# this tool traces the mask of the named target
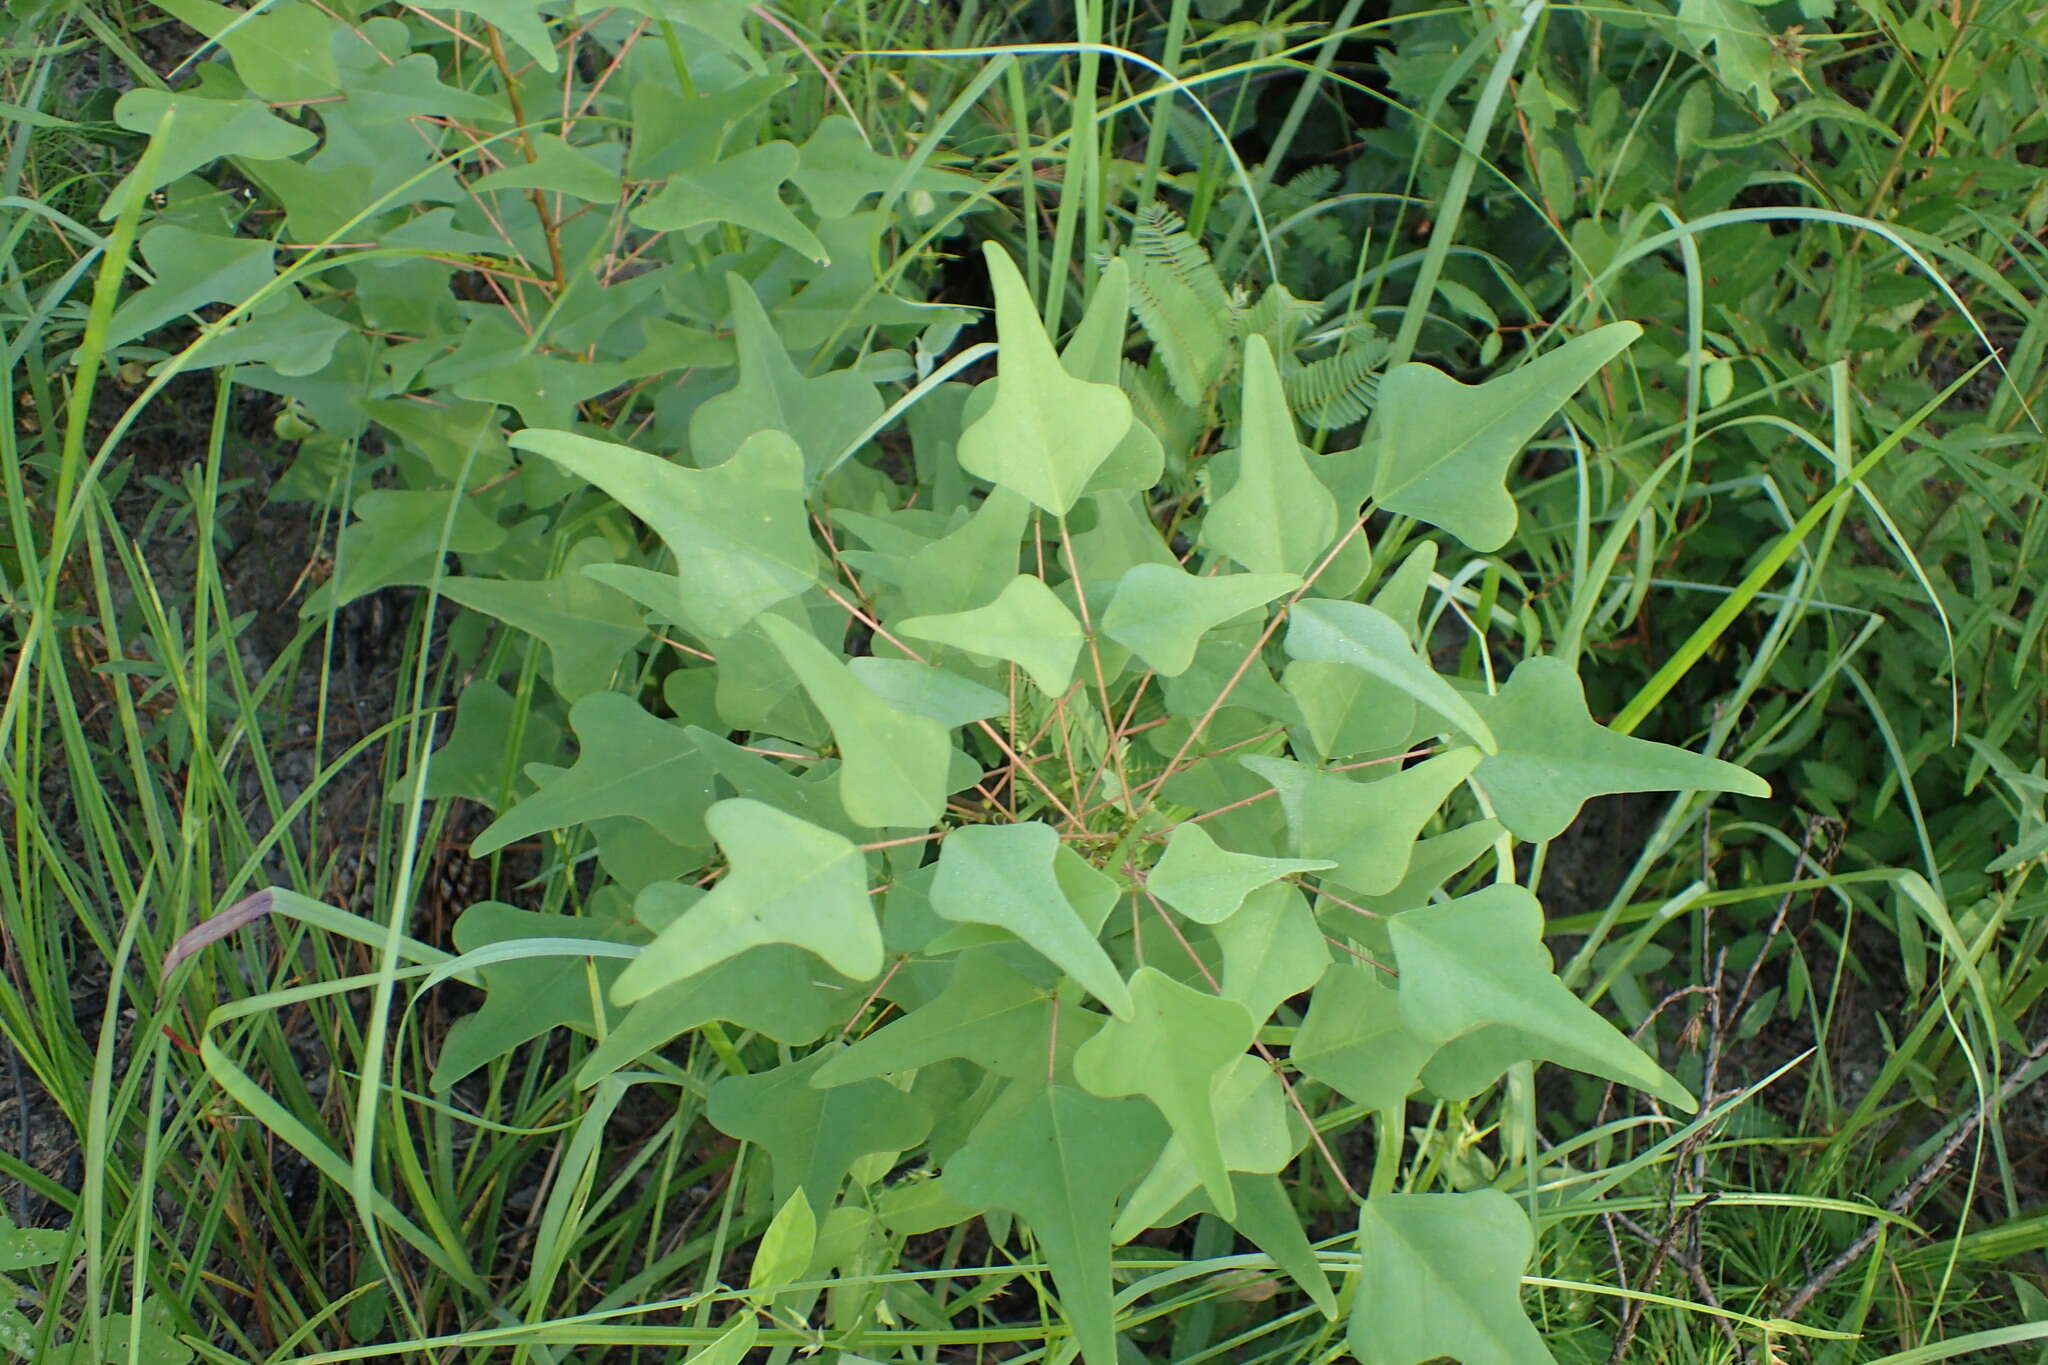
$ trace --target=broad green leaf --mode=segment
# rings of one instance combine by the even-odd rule
[[[757,621],[831,727],[841,755],[840,794],[849,816],[859,825],[930,828],[943,814],[952,746],[946,728],[928,717],[895,709],[861,683],[839,656],[797,625],[771,614]]]
[[[479,178],[470,187],[476,192],[535,189],[557,192],[579,199],[606,204],[617,201],[623,185],[617,167],[618,143],[595,143],[598,152],[611,151],[610,166],[593,149],[574,146],[552,133],[537,133],[531,138],[532,159],[513,161],[504,168]]]
[[[1752,101],[1766,118],[1776,114],[1780,105],[1773,88],[1774,57],[1771,34],[1756,7],[1733,0],[1680,0],[1676,14],[1679,32],[1704,56],[1709,45],[1714,49],[1711,65],[1723,86]]]
[[[1403,1023],[1397,993],[1376,968],[1341,962],[1330,968],[1317,986],[1307,1015],[1290,1050],[1290,1060],[1299,1071],[1373,1112],[1395,1112],[1417,1086],[1422,1069],[1435,1051],[1435,1045],[1411,1033]]]
[[[777,140],[743,150],[718,161],[685,166],[671,173],[663,190],[641,203],[629,216],[635,226],[651,232],[681,232],[712,223],[728,223],[750,230],[781,243],[814,262],[825,264],[830,257],[821,240],[785,205],[778,190],[797,170],[799,155],[793,143]]]
[[[1059,355],[1069,375],[1093,383],[1120,386],[1130,313],[1129,262],[1118,256],[1104,266],[1082,317]],[[1165,453],[1159,437],[1136,413],[1123,438],[1089,479],[1086,493],[1121,491],[1144,493],[1155,487],[1163,476]],[[1093,573],[1093,566],[1085,558],[1082,563]]]
[[[771,1157],[778,1205],[801,1191],[813,1209],[831,1209],[847,1170],[856,1159],[872,1152],[905,1152],[924,1140],[931,1128],[931,1114],[912,1096],[881,1080],[862,1080],[827,1090],[811,1086],[811,1075],[832,1054],[824,1049],[793,1063],[766,1072],[727,1076],[711,1087],[704,1114],[721,1132],[762,1146]]]
[[[1366,1202],[1361,1209],[1359,1240],[1360,1275],[1349,1327],[1349,1346],[1361,1365],[1417,1365],[1447,1357],[1466,1365],[1553,1365],[1552,1357],[1520,1306],[1520,1279],[1534,1248],[1534,1234],[1521,1207],[1497,1190],[1483,1190],[1467,1194],[1382,1195]]]
[[[1166,851],[1151,871],[1145,884],[1155,896],[1190,919],[1213,926],[1236,915],[1246,896],[1265,885],[1297,873],[1325,870],[1337,865],[1327,860],[1273,858],[1233,852],[1221,848],[1198,823],[1190,821],[1176,825],[1169,837]]]
[[[1310,608],[1310,620],[1301,627],[1303,646],[1313,655],[1319,645],[1348,657],[1354,645],[1382,659],[1382,667],[1400,669],[1409,676],[1405,687],[1349,662],[1334,662],[1321,657],[1298,657],[1286,667],[1281,682],[1299,706],[1313,746],[1323,759],[1391,750],[1407,743],[1415,733],[1418,707],[1412,688],[1432,690],[1439,702],[1460,703],[1455,690],[1430,684],[1428,666],[1417,656],[1409,668],[1403,652],[1377,622],[1362,624],[1362,639],[1345,641],[1322,613],[1325,605],[1338,608],[1337,626],[1348,603],[1318,603]],[[1422,541],[1375,593],[1371,605],[1404,629],[1412,642],[1418,635],[1417,620],[1436,560],[1436,541]]]
[[[913,547],[906,543],[895,553],[842,551],[842,558],[865,574],[877,574],[902,592],[909,614],[946,615],[992,599],[1018,574],[1019,541],[1032,514],[1029,502],[1020,495],[995,488],[965,522],[939,538]]]
[[[629,816],[643,821],[672,842],[693,846],[704,840],[704,816],[712,801],[711,767],[686,730],[648,714],[626,695],[604,692],[582,697],[570,710],[570,724],[578,739],[579,753],[575,766],[543,783],[540,789],[493,822],[472,842],[471,856],[481,858],[538,833],[613,816]]]
[[[1474,387],[1463,384],[1427,365],[1412,361],[1394,367],[1380,381],[1374,427],[1376,456],[1373,497],[1382,510],[1408,515],[1448,531],[1475,550],[1492,552],[1508,542],[1517,524],[1516,507],[1504,484],[1511,464],[1522,449],[1595,374],[1642,334],[1637,323],[1621,322],[1601,327],[1513,370]]]
[[[1389,684],[1455,726],[1488,753],[1496,751],[1498,742],[1480,713],[1418,654],[1407,633],[1391,616],[1373,605],[1309,598],[1296,603],[1290,612],[1285,647],[1293,659],[1351,666]]]
[[[855,679],[897,711],[928,717],[949,730],[1006,712],[1010,701],[1000,693],[946,670],[908,660],[862,656],[847,661]]]
[[[514,447],[544,455],[567,471],[600,488],[654,529],[676,558],[676,575],[662,575],[624,565],[592,568],[590,576],[630,594],[712,641],[731,634],[769,607],[801,593],[815,581],[817,558],[804,505],[803,454],[786,434],[765,430],[746,439],[729,461],[710,469],[690,469],[638,450],[561,431],[524,430],[512,437]]]
[[[107,345],[117,345],[145,335],[210,303],[242,303],[274,278],[273,245],[268,240],[212,235],[166,222],[143,232],[138,243],[156,282],[123,298],[108,324]]]
[[[1371,895],[1389,891],[1401,883],[1420,832],[1445,799],[1477,767],[1479,752],[1462,746],[1373,781],[1363,782],[1276,757],[1248,756],[1240,761],[1276,787],[1300,857],[1335,861],[1332,879]]]
[[[783,1203],[757,1244],[749,1274],[747,1287],[751,1291],[791,1284],[805,1279],[817,1244],[818,1224],[816,1216],[803,1189],[799,1187]]]
[[[1616,792],[1703,790],[1767,797],[1772,789],[1765,780],[1735,765],[1671,746],[1619,734],[1592,721],[1578,676],[1569,664],[1548,655],[1523,660],[1498,695],[1473,699],[1499,741],[1499,751],[1489,755],[1474,774],[1474,782],[1485,791],[1502,823],[1520,838],[1536,842],[1554,838],[1572,823],[1586,799]]]
[[[1085,1365],[1118,1365],[1111,1271],[1111,1228],[1117,1200],[1145,1174],[1163,1146],[1167,1131],[1151,1106],[1132,1100],[1104,1099],[1064,1084],[1036,1088],[1022,1104],[999,1104],[978,1125],[966,1146],[946,1163],[943,1180],[948,1193],[965,1206],[1006,1209],[1024,1218],[1051,1268],[1064,1314],[1073,1328]]]
[[[577,405],[623,383],[626,377],[622,365],[544,352],[535,346],[532,336],[518,327],[503,310],[493,310],[464,324],[456,350],[430,364],[421,376],[421,383],[447,388],[463,399],[513,408],[528,427],[568,428],[578,420]]]
[[[884,409],[874,385],[856,371],[843,370],[808,379],[795,365],[751,286],[736,275],[727,275],[738,354],[738,380],[733,388],[702,402],[689,422],[691,448],[700,461],[738,448],[755,433],[767,430],[783,431],[802,450],[806,481],[815,479]]]
[[[908,163],[870,148],[855,121],[837,114],[824,118],[800,150],[799,164],[790,176],[823,220],[842,219],[852,214],[865,196],[890,190],[903,181],[902,192],[972,194],[980,191],[980,183],[971,177],[928,166],[912,171]]]
[[[1339,530],[1335,497],[1309,466],[1286,403],[1278,371],[1265,337],[1255,334],[1246,339],[1243,410],[1235,459],[1222,461],[1227,469],[1234,463],[1235,477],[1203,517],[1202,542],[1257,573],[1307,575],[1329,550]]]
[[[709,970],[657,990],[630,1005],[579,1068],[575,1083],[584,1089],[708,1022],[719,1021],[793,1047],[813,1043],[857,1010],[866,988],[821,986],[815,958],[801,950],[781,943],[749,949]],[[651,921],[672,908],[676,918],[702,897],[682,895],[696,889],[668,881],[647,886],[636,901],[636,915]]]
[[[1085,637],[1081,623],[1053,591],[1032,574],[1015,575],[994,601],[976,609],[943,615],[913,617],[895,626],[898,634],[1016,663],[1047,697],[1059,697],[1069,688]]]
[[[1387,892],[1369,895],[1343,886],[1344,899],[1372,914],[1387,917],[1427,904],[1441,886],[1497,844],[1506,831],[1498,822],[1487,818],[1418,841],[1400,885]],[[1359,918],[1355,910],[1334,905],[1329,913],[1338,917],[1333,923]]]
[[[1210,1097],[1218,1127],[1223,1163],[1229,1171],[1273,1174],[1285,1169],[1301,1146],[1289,1129],[1287,1104],[1278,1075],[1262,1059],[1240,1054],[1217,1078]],[[1119,1246],[1156,1224],[1203,1184],[1182,1137],[1175,1132],[1149,1172],[1124,1203],[1111,1234]]]
[[[630,94],[632,141],[626,168],[629,179],[662,182],[678,170],[713,163],[733,132],[750,121],[796,80],[786,72],[741,79],[724,89],[685,94],[661,80],[636,80]],[[677,13],[679,0],[649,0],[650,6],[633,6],[654,17],[669,18]]]
[[[342,84],[332,44],[342,25],[314,5],[287,0],[256,11],[239,11],[205,0],[168,0],[160,7],[207,38],[216,40],[232,59],[237,75],[253,94],[276,105],[313,100],[335,93]]]
[[[1283,883],[1262,887],[1249,895],[1240,911],[1213,928],[1224,955],[1223,996],[1241,1003],[1260,1027],[1281,1003],[1313,987],[1330,965],[1329,951],[1303,894],[1293,885]]]
[[[0,1273],[19,1271],[56,1263],[63,1255],[68,1233],[62,1228],[20,1228],[4,1213],[0,1213]],[[25,1346],[20,1354],[27,1355]]]
[[[1135,652],[1156,673],[1169,677],[1182,673],[1192,664],[1202,637],[1210,630],[1255,609],[1300,586],[1300,579],[1294,574],[1236,574],[1197,576],[1175,567],[1143,563],[1125,572],[1101,618],[1102,633]]]
[[[611,550],[600,537],[588,537],[570,549],[559,576],[543,580],[511,580],[461,577],[443,580],[440,591],[450,600],[484,613],[538,638],[548,648],[551,681],[562,699],[571,701],[609,686],[621,662],[647,635],[646,626],[630,599],[583,574],[586,565],[611,563]]]
[[[1057,875],[1055,861],[1060,846],[1057,831],[1041,822],[1006,825],[971,825],[954,829],[944,840],[931,892],[931,906],[942,918],[961,923],[992,925],[1013,934],[1063,970],[1122,1019],[1132,1018],[1135,1003],[1119,971],[1096,939],[1097,930],[1083,919]]]
[[[865,981],[879,974],[884,964],[881,937],[868,892],[865,857],[849,840],[757,801],[740,798],[716,802],[703,822],[732,865],[724,877],[624,970],[612,994],[618,1003],[628,1004],[762,944],[785,943],[806,949],[848,978]]]
[[[563,737],[559,725],[545,714],[529,710],[521,724],[513,697],[496,683],[480,678],[463,687],[456,699],[453,727],[443,745],[431,754],[423,795],[429,800],[457,796],[498,812],[509,782],[515,782],[527,763],[551,761],[559,754]],[[387,799],[397,804],[409,799],[414,786],[410,771],[389,791]],[[517,752],[507,751],[515,731],[520,736]]]
[[[1444,904],[1423,907],[1394,917],[1388,924],[1401,974],[1398,995],[1403,1020],[1410,1031],[1433,1044],[1443,1044],[1489,1024],[1514,1030],[1526,1057],[1545,1059],[1634,1087],[1691,1113],[1698,1107],[1692,1096],[1639,1048],[1569,990],[1558,978],[1542,936],[1542,910],[1535,897],[1522,887],[1504,882]]]
[[[158,152],[149,183],[135,184],[136,170],[131,170],[109,195],[100,212],[101,220],[113,219],[130,192],[147,193],[167,185],[221,157],[272,160],[295,156],[316,144],[314,132],[280,118],[262,100],[212,98],[192,92],[172,93],[147,88],[125,91],[114,108],[114,121],[121,129],[148,134],[156,130],[167,111],[173,113],[173,124],[165,145]]]
[[[422,8],[468,12],[501,31],[528,54],[546,72],[552,74],[559,69],[559,59],[540,10],[540,0],[423,0]]]
[[[1231,1221],[1236,1230],[1266,1254],[1302,1289],[1329,1320],[1335,1321],[1341,1310],[1315,1248],[1310,1244],[1292,1190],[1276,1175],[1235,1172],[1231,1176],[1238,1211]]]
[[[327,367],[343,339],[354,334],[350,324],[309,304],[295,287],[270,296],[256,313],[198,343],[181,361],[181,368],[214,367],[262,363],[277,375],[294,378],[316,374]],[[150,368],[152,378],[168,369],[174,362],[167,359]]]
[[[477,969],[486,993],[482,1006],[450,1027],[428,1085],[435,1091],[443,1091],[484,1064],[560,1025],[591,1036],[600,1033],[593,1010],[625,963],[622,959],[552,956],[500,960]],[[621,943],[634,942],[634,934],[623,926],[585,917],[542,914],[487,900],[467,908],[456,920],[452,933],[457,952],[468,953],[490,945],[543,937],[603,939]]]
[[[1217,704],[1241,709],[1284,726],[1300,724],[1300,714],[1292,699],[1274,679],[1258,642],[1263,627],[1241,628],[1232,627],[1207,635],[1197,648],[1195,660],[1188,670],[1165,681],[1163,690],[1168,712],[1191,723]],[[1213,745],[1221,731],[1212,725],[1206,736]]]
[[[482,511],[471,498],[454,496],[449,490],[374,489],[357,496],[352,507],[358,519],[344,530],[336,556],[337,574],[309,597],[300,617],[310,618],[388,586],[427,583],[441,567],[442,550],[461,555],[481,555],[500,548],[506,531]]]
[[[1235,1212],[1211,1092],[1221,1075],[1250,1047],[1257,1025],[1242,1005],[1183,984],[1149,966],[1139,968],[1130,981],[1131,1018],[1112,1020],[1074,1056],[1074,1077],[1088,1090],[1104,1096],[1144,1095],[1157,1106],[1183,1144],[1210,1197],[1226,1218]]]
[[[996,304],[999,353],[995,398],[988,411],[961,434],[956,453],[960,465],[970,473],[1021,494],[1046,511],[1064,517],[1125,434],[1133,421],[1129,401],[1118,387],[1076,379],[1061,364],[1020,273],[1002,248],[990,241],[985,248]]]
[[[833,1055],[815,1075],[813,1084],[830,1086],[889,1073],[913,1070],[947,1058],[963,1058],[997,1075],[1020,1079],[1064,1071],[1074,1052],[1100,1026],[1101,1016],[1035,983],[1004,961],[1004,949],[978,948],[961,953],[952,977],[941,995]]]

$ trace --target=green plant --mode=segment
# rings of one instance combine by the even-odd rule
[[[2026,878],[2039,851],[2036,524],[2037,476],[2004,463],[2040,378],[2028,206],[1923,169],[1906,145],[1972,135],[2001,157],[2031,145],[2025,50],[1983,81],[1979,26],[1882,13],[1916,61],[1874,63],[1858,38],[1725,8],[1425,11],[1304,31],[1276,11],[1082,6],[1069,35],[1036,14],[886,4],[377,11],[168,4],[221,51],[175,93],[122,40],[139,16],[66,9],[149,87],[16,141],[109,236],[46,212],[8,294],[47,448],[7,454],[17,545],[4,564],[26,646],[8,697],[21,875],[6,907],[35,949],[0,1018],[88,1142],[80,1298],[53,1297],[43,1331],[118,1351],[101,1306],[167,1305],[209,1359],[694,1346],[702,1363],[815,1346],[929,1362],[948,1348],[1173,1358],[1330,1358],[1345,1314],[1363,1359],[1724,1356],[1813,1322],[1915,1342],[1960,1322],[1997,1327],[1929,1350],[2027,1340],[1973,1270],[2041,1242],[2008,1166],[2004,1222],[1908,1252],[1901,1236],[1828,1300],[1801,1255],[1907,1229],[1926,1155],[1997,1140],[1994,1067],[2047,982]],[[293,651],[384,587],[419,585],[358,898],[345,900],[320,849],[322,786],[284,803],[261,744],[280,676],[241,682],[216,570],[200,557],[192,630],[111,505],[140,407],[194,365],[284,400],[274,429],[298,454],[277,495],[316,501],[345,529]],[[219,1000],[194,1059],[164,1043],[139,1067],[111,1022],[93,1049],[56,1007],[73,943],[53,905],[240,898],[275,849],[292,879],[171,945],[173,924],[81,920],[108,959],[168,964],[256,918],[283,931],[270,978],[216,975],[218,951],[134,990],[148,1032]],[[1839,1036],[1871,924],[1894,942],[1911,1001],[1876,1083],[1843,1100],[1823,1058],[1783,1127],[1727,1056],[1779,1017]],[[1666,807],[1611,900],[1546,924],[1528,896],[1585,793],[1706,784],[1749,791],[1736,815],[1687,790]],[[114,675],[149,681],[112,748],[86,736],[62,656],[88,581]],[[972,386],[971,310],[924,300],[966,229],[993,238],[999,378]],[[484,885],[446,938],[422,892],[470,804],[492,809]],[[84,845],[25,779],[52,755],[125,774]],[[218,1229],[301,1217],[262,1184],[277,1139],[319,1171],[312,1223],[274,1258]],[[1950,422],[1957,354],[1989,337],[2015,342],[1981,425]],[[1544,1058],[1710,1110],[1686,1125],[1529,1065]],[[189,1227],[108,1216],[157,1180],[211,1192]],[[152,380],[111,431],[87,415],[99,356]],[[195,1063],[257,1122],[189,1166],[182,1137],[218,1115]],[[164,494],[144,524],[210,526],[224,494],[217,473]],[[1936,761],[1957,711],[1923,684],[1948,672],[1972,703],[1969,766]],[[1780,779],[1769,799],[1736,767],[1623,737],[1637,725]],[[248,1278],[250,1311],[197,1287],[224,1254]],[[1811,43],[1848,78],[1791,102]],[[274,831],[215,820],[253,779]],[[1370,33],[1386,86],[1360,85],[1343,44]],[[1906,617],[1920,650],[1871,652],[1882,613]],[[1296,56],[1307,71],[1285,111],[1261,95]],[[165,820],[159,769],[204,795]],[[1224,139],[1255,127],[1269,159],[1247,167]],[[1554,978],[1543,939],[1583,934]],[[1359,98],[1391,112],[1353,140]]]
[[[1514,843],[1554,838],[1592,794],[1647,789],[1766,790],[1740,768],[1598,728],[1567,663],[1530,657],[1495,689],[1455,685],[1420,650],[1434,546],[1382,563],[1364,540],[1366,498],[1493,546],[1513,533],[1507,462],[1637,331],[1617,324],[1454,396],[1428,366],[1396,368],[1380,385],[1381,448],[1317,457],[1301,446],[1267,340],[1252,334],[1207,506],[1178,522],[1193,550],[1175,554],[1138,496],[1160,477],[1157,441],[1111,384],[1128,308],[1122,268],[1107,271],[1064,354],[1055,349],[1014,266],[992,248],[999,374],[951,404],[955,424],[918,428],[919,507],[877,480],[859,508],[818,506],[819,474],[770,408],[705,432],[686,464],[573,431],[524,430],[510,446],[610,495],[578,520],[606,553],[574,552],[591,622],[616,593],[661,623],[651,636],[619,628],[633,689],[584,688],[567,713],[579,750],[476,839],[479,857],[545,834],[548,864],[567,877],[594,845],[597,869],[574,919],[485,902],[464,913],[450,961],[389,937],[380,988],[474,974],[488,998],[447,1040],[432,1087],[444,1115],[455,1083],[556,1026],[593,1039],[576,1078],[596,1096],[577,1128],[592,1135],[633,1084],[680,1088],[714,1128],[766,1153],[732,1178],[734,1235],[769,1224],[749,1289],[718,1289],[715,1256],[693,1305],[732,1300],[749,1310],[720,1330],[764,1342],[924,1340],[888,1322],[952,1317],[891,1271],[889,1239],[950,1229],[953,1251],[978,1213],[1000,1247],[1008,1214],[1028,1229],[1061,1318],[1017,1335],[1077,1341],[1092,1365],[1113,1360],[1118,1325],[1142,1331],[1183,1278],[1170,1269],[1115,1294],[1113,1244],[1206,1210],[1247,1237],[1328,1316],[1338,1301],[1279,1174],[1312,1144],[1316,1185],[1355,1191],[1332,1144],[1375,1121],[1348,1341],[1365,1360],[1543,1350],[1516,1303],[1532,1236],[1524,1207],[1444,1173],[1404,1178],[1405,1098],[1417,1087],[1462,1104],[1539,1059],[1560,1062],[1692,1110],[1692,1094],[1560,985],[1541,946],[1541,909],[1515,877]],[[524,1309],[537,1330],[561,1249],[607,1211],[585,1188],[594,1148],[576,1142],[580,1164],[555,1183]],[[505,752],[472,739],[469,693],[450,740],[416,780],[471,791],[500,779]],[[462,1250],[377,1202],[377,1220],[433,1260]],[[1526,1144],[1520,1181],[1570,1183],[1573,1165]],[[461,576],[439,587],[471,603],[514,585]],[[247,1102],[248,1083],[211,1052],[217,1075]],[[368,1115],[428,1101],[368,1096]],[[813,1319],[825,1276],[842,1286]]]

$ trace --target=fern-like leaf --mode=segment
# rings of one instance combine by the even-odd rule
[[[1177,396],[1192,408],[1204,408],[1230,368],[1236,310],[1205,248],[1188,233],[1178,216],[1156,204],[1139,215],[1132,246],[1124,253],[1131,263],[1131,301],[1134,312]]]
[[[1389,349],[1384,339],[1372,336],[1328,357],[1304,364],[1282,376],[1289,407],[1307,424],[1327,429],[1349,426],[1366,418],[1376,401],[1379,375]]]

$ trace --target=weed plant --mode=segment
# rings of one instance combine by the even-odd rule
[[[673,1360],[1428,1361],[2033,1359],[2048,1329],[2041,1256],[2042,726],[2042,26],[2023,4],[1365,7],[726,4],[25,5],[8,21],[5,485],[4,1036],[0,1352],[30,1361]]]

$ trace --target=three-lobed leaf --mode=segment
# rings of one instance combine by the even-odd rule
[[[995,396],[987,411],[960,434],[956,459],[965,471],[1021,494],[1046,512],[1063,517],[1088,487],[1095,474],[1122,441],[1133,420],[1130,402],[1120,388],[1077,378],[1062,365],[1019,271],[1003,249],[991,242],[984,248],[995,298],[999,354]]]
[[[1371,447],[1375,463],[1371,495],[1382,509],[1414,517],[1448,531],[1475,550],[1489,553],[1506,544],[1517,527],[1517,508],[1504,484],[1511,462],[1588,380],[1642,334],[1640,325],[1620,321],[1596,329],[1516,369],[1475,386],[1462,384],[1428,365],[1412,361],[1393,367],[1380,381]]]
[[[1225,1165],[1212,1091],[1222,1074],[1249,1048],[1257,1025],[1243,1005],[1190,987],[1149,966],[1139,968],[1129,983],[1131,1018],[1111,1021],[1074,1055],[1074,1076],[1086,1089],[1104,1096],[1143,1094],[1159,1108],[1185,1149],[1209,1196],[1226,1218],[1234,1214],[1235,1204]]]
[[[626,1005],[758,946],[780,942],[807,949],[844,977],[869,980],[882,971],[884,949],[868,891],[865,856],[847,839],[756,800],[737,798],[716,802],[703,821],[731,863],[729,872],[621,972],[612,996]]]

